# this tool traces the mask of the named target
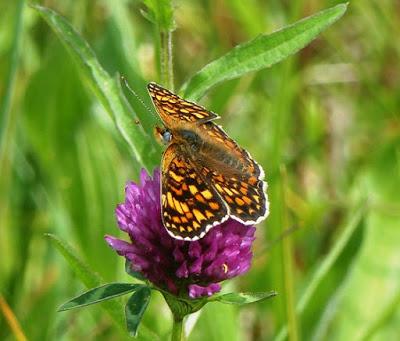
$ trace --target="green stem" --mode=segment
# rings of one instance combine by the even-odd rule
[[[172,330],[171,341],[182,341],[184,340],[183,325],[183,318],[175,317],[174,317]]]
[[[172,91],[174,91],[173,70],[172,42],[172,31],[160,31],[160,44],[161,49],[160,53],[161,55],[161,72],[162,82],[166,87]]]
[[[296,305],[296,312],[298,316],[303,313],[311,300],[321,282],[332,268],[339,256],[342,252],[362,219],[365,209],[365,205],[361,205],[355,212],[344,229],[333,247],[317,269],[297,304]],[[287,326],[283,326],[280,330],[274,340],[277,341],[281,341],[285,340],[288,334]]]
[[[298,330],[297,315],[295,309],[293,274],[292,240],[291,236],[286,236],[288,237],[283,239],[282,244],[284,276],[285,299],[288,328],[289,341],[298,341]],[[286,169],[282,165],[280,169],[281,175],[281,179],[282,213],[282,233],[284,233],[284,228],[289,225],[288,218],[286,193],[287,183],[287,174]]]

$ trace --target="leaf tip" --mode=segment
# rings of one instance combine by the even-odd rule
[[[40,12],[44,12],[47,8],[37,3],[29,3],[28,6],[35,10],[39,11]]]
[[[332,8],[335,8],[340,9],[341,15],[342,15],[346,12],[348,7],[350,3],[351,2],[347,2],[339,4],[336,6]]]
[[[68,310],[68,306],[67,308],[65,304],[62,304],[61,306],[57,308],[56,312],[62,312]]]
[[[135,331],[129,331],[129,336],[136,338],[137,336],[137,330]]]

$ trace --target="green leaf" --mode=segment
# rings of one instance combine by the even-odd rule
[[[52,243],[63,256],[65,258],[72,269],[86,287],[89,288],[99,286],[102,280],[99,275],[90,270],[90,268],[81,260],[76,256],[76,253],[67,243],[56,236],[51,234],[46,234],[46,235]],[[110,315],[116,323],[121,330],[124,330],[124,320],[122,312],[123,310],[122,304],[116,301],[111,301],[107,302],[104,302],[103,307]]]
[[[131,336],[136,336],[138,328],[144,313],[148,305],[150,300],[151,292],[150,288],[146,286],[141,286],[141,288],[133,293],[133,294],[129,299],[125,307],[126,324],[129,332]]]
[[[229,52],[220,58],[208,64],[196,74],[185,84],[181,90],[184,94],[184,98],[189,98],[195,101],[199,100],[210,88],[223,81],[239,77],[249,72],[256,71],[268,67],[281,61],[303,48],[319,35],[322,31],[339,19],[345,12],[347,8],[347,4],[340,4],[299,21],[278,31],[268,35],[262,35],[250,41],[237,46]]]
[[[89,288],[94,287],[100,285],[101,281],[101,277],[96,273],[91,270],[83,261],[76,256],[76,251],[71,248],[67,243],[58,237],[52,234],[44,234],[63,256],[67,261],[71,268],[79,278],[84,285]]]
[[[151,137],[145,133],[141,125],[135,124],[135,114],[120,90],[119,85],[116,80],[107,73],[102,67],[98,61],[95,54],[88,44],[73,28],[67,20],[52,10],[38,5],[32,5],[43,17],[53,30],[77,63],[80,68],[81,74],[110,115],[119,131],[130,147],[137,160],[149,170],[155,166],[156,152],[155,143]]]
[[[99,286],[102,281],[103,281],[99,275],[95,273],[81,260],[76,255],[76,253],[67,243],[56,236],[51,234],[46,234],[46,235],[52,243],[68,262],[72,269],[82,282],[88,288]],[[114,321],[121,332],[126,335],[126,328],[123,313],[123,307],[122,303],[116,300],[111,301],[101,302],[101,307],[106,310]],[[158,336],[153,332],[144,326],[143,326],[139,335],[143,340],[157,340]]]
[[[150,12],[142,14],[150,21],[157,25],[159,30],[164,32],[171,31],[175,29],[175,23],[173,15],[173,8],[171,0],[143,0],[149,11]]]
[[[117,297],[128,293],[137,290],[143,286],[139,284],[123,283],[110,283],[89,290],[65,303],[57,311],[63,311],[81,307],[97,303]]]
[[[227,304],[240,305],[248,304],[258,302],[260,302],[273,297],[277,295],[278,292],[272,291],[270,292],[247,293],[231,293],[220,295],[210,299],[210,301],[216,301]]]

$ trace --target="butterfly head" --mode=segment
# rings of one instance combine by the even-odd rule
[[[172,135],[170,131],[169,130],[165,130],[162,135],[162,140],[164,144],[168,144],[171,140],[172,139]]]
[[[172,132],[165,128],[156,127],[155,130],[155,134],[160,141],[165,145],[169,144],[169,143],[172,139]]]

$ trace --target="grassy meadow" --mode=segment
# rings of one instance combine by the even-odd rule
[[[123,237],[117,227],[113,209],[124,200],[125,182],[138,179],[139,169],[159,167],[162,150],[151,133],[159,121],[119,81],[122,74],[148,107],[152,106],[145,85],[155,80],[221,115],[219,124],[265,168],[271,215],[257,227],[253,264],[248,273],[224,284],[223,291],[250,292],[277,290],[277,297],[243,307],[210,303],[199,314],[190,316],[186,324],[188,341],[313,340],[399,340],[400,330],[400,2],[393,0],[351,1],[342,17],[325,23],[304,48],[293,46],[305,37],[292,38],[281,57],[278,52],[252,60],[253,49],[238,58],[226,77],[221,62],[201,73],[200,69],[230,52],[233,47],[274,31],[338,4],[342,1],[305,1],[251,0],[189,1],[145,0],[45,0],[36,2],[44,7],[31,7],[27,0],[0,1],[0,340],[130,340],[128,333],[99,305],[58,313],[58,306],[90,287],[109,282],[132,282],[124,270],[124,260],[104,243],[105,233]],[[169,340],[171,330],[171,314],[161,295],[154,294],[139,329],[138,340]],[[62,252],[67,243],[72,248],[73,260]],[[172,56],[168,49],[168,40],[172,41]],[[76,269],[90,269],[84,274]],[[115,301],[126,302],[126,296]]]

